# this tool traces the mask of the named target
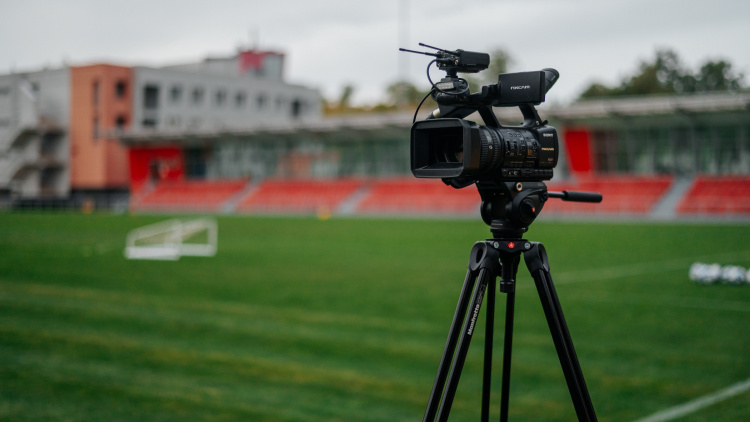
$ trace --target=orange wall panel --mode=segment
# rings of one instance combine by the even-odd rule
[[[132,123],[132,103],[133,77],[131,68],[101,64],[71,68],[71,111],[70,115],[71,165],[71,188],[76,189],[97,189],[128,188],[128,157],[126,149],[117,141],[116,132],[119,123],[121,129],[126,129]]]

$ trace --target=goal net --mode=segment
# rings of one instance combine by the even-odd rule
[[[182,256],[214,256],[217,250],[218,230],[216,220],[208,218],[189,219],[173,219],[141,227],[130,231],[126,238],[126,247],[124,253],[127,259],[177,260]]]

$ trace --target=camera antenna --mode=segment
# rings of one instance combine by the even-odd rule
[[[438,51],[436,53],[410,50],[402,48],[398,50],[408,52],[430,56],[436,58],[437,66],[442,70],[447,72],[449,76],[455,77],[457,72],[466,73],[476,73],[487,68],[490,61],[489,54],[466,51],[460,49],[453,51],[442,49],[421,43],[418,45]]]
[[[452,54],[456,54],[456,52],[454,52],[447,50],[431,46],[423,43],[419,43],[419,45],[425,47],[436,50],[442,52]]]
[[[411,50],[403,48],[399,48],[399,51],[408,52],[412,53],[421,54],[434,57],[438,57],[438,54],[426,52]]]
[[[440,57],[441,55],[434,53],[411,50],[403,48],[399,48],[399,51],[409,52],[413,53],[426,55],[434,57]],[[458,55],[458,52],[454,52],[427,45],[423,43],[419,43],[419,45],[425,47],[439,51],[443,53],[454,55]]]

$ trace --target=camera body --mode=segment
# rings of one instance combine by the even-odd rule
[[[559,153],[557,132],[554,127],[544,125],[529,128],[517,127],[497,127],[483,126],[463,119],[453,118],[439,118],[414,123],[411,130],[411,170],[415,177],[448,179],[459,177],[469,177],[479,180],[550,180],[553,175],[553,169],[557,163]]]
[[[438,49],[438,68],[446,70],[447,76],[433,86],[431,93],[433,99],[438,103],[439,111],[433,112],[426,120],[415,122],[411,129],[411,171],[417,178],[440,178],[446,183],[458,188],[480,181],[536,181],[551,180],[559,155],[559,143],[556,129],[541,120],[534,106],[545,101],[546,93],[560,76],[554,69],[498,75],[498,83],[482,87],[481,92],[470,94],[467,81],[457,76],[458,72],[475,73],[486,68],[489,62],[480,69],[476,66],[459,66],[464,56],[475,57],[485,53],[474,53],[457,50],[453,52]],[[519,107],[524,117],[523,123],[518,126],[501,126],[491,107]],[[484,121],[484,126],[464,119],[477,111]],[[457,64],[451,67],[441,66],[440,62]],[[451,61],[451,55],[456,55],[456,59]]]

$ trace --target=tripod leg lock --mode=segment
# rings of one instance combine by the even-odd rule
[[[524,252],[524,258],[529,271],[533,275],[536,271],[542,270],[549,274],[550,268],[546,250],[542,244],[538,242],[531,242],[531,248]]]
[[[491,273],[496,275],[501,273],[500,258],[499,252],[488,242],[484,241],[480,241],[475,243],[471,251],[468,268],[473,274],[483,268],[488,269]]]

